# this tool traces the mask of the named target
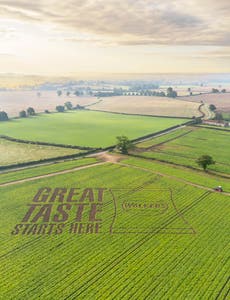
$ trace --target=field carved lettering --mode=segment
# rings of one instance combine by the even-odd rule
[[[93,189],[91,188],[88,188],[84,189],[84,190],[80,199],[79,198],[79,202],[84,202],[82,201],[88,200],[89,202],[93,202],[94,200],[94,196]]]
[[[43,187],[45,188],[40,188],[35,196],[34,195],[33,202],[46,202],[49,197],[49,193],[51,192],[51,188],[47,187]]]
[[[99,219],[96,219],[96,215],[97,213],[102,211],[101,207],[99,207],[103,204],[91,204],[91,209],[89,215],[89,221],[92,222],[100,222],[103,220]]]
[[[60,204],[62,205],[58,205],[57,210],[57,212],[60,214],[55,214],[53,218],[53,221],[56,222],[64,222],[68,220],[68,216],[69,216],[67,212],[64,210],[70,210],[72,206],[69,204]]]
[[[34,217],[32,220],[33,223],[37,222],[40,219],[42,219],[43,222],[49,222],[52,209],[52,205],[50,204],[46,204],[42,206],[41,207],[39,211]]]
[[[55,188],[51,197],[50,198],[49,202],[53,202],[57,200],[58,198],[59,202],[64,202],[64,198],[67,191],[67,189],[65,188]]]
[[[74,202],[79,201],[77,199],[73,199],[73,198],[75,195],[79,195],[79,190],[81,189],[77,188],[71,188],[70,190],[67,198],[67,202]],[[78,193],[77,191],[78,189]]]

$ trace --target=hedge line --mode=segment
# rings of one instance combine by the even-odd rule
[[[78,153],[70,155],[56,157],[50,158],[34,161],[27,162],[9,165],[7,166],[0,166],[0,170],[4,170],[21,167],[29,166],[37,164],[39,164],[47,162],[53,162],[59,160],[75,158],[85,156],[91,154],[97,153],[98,151],[102,151],[113,150],[116,146],[117,145],[112,145],[112,146],[101,148],[93,148],[81,147],[81,149],[85,149],[89,149],[89,151],[81,153]],[[153,137],[163,133],[166,133],[171,130],[174,129],[178,128],[185,125],[191,125],[195,123],[194,119],[193,121],[186,122],[179,125],[176,125],[166,129],[134,139],[130,140],[133,142],[137,142],[140,141],[144,139]],[[57,144],[43,143],[37,142],[23,141],[24,143],[31,144],[45,145],[54,146],[60,146]],[[4,138],[11,141],[22,142],[22,140],[12,138],[4,136],[0,136],[0,138]],[[78,146],[70,146],[62,145],[62,147],[72,148],[80,149]]]
[[[220,128],[216,127],[211,127],[202,125],[198,125],[194,124],[193,126],[199,127],[200,128],[204,128],[213,130],[222,131],[229,132],[230,134],[230,130],[226,129],[223,127]]]
[[[117,112],[101,110],[93,109],[85,109],[87,110],[99,112],[115,114],[125,115],[132,116],[136,116],[153,117],[167,118],[176,119],[187,119],[191,120],[191,118],[187,117],[171,116],[155,115],[139,114],[135,113],[131,113]]]
[[[193,170],[198,171],[202,171],[201,169],[193,167],[193,166],[188,165],[184,164],[180,164],[172,162],[169,161],[151,157],[147,157],[136,154],[130,154],[129,152],[128,156],[143,159],[148,161],[150,160],[159,162],[166,163],[173,166],[184,167]],[[210,170],[206,171],[207,174],[212,175],[226,179],[229,179],[229,177],[217,172],[213,172],[212,170]]]
[[[75,158],[80,157],[91,154],[95,153],[99,150],[93,150],[86,152],[82,153],[78,153],[70,155],[61,156],[49,158],[33,161],[18,163],[19,164],[15,164],[4,166],[0,166],[0,170],[6,170],[10,169],[23,167],[35,165],[50,162],[59,161],[59,160]]]
[[[195,124],[195,122],[193,119],[192,121],[186,122],[179,125],[176,125],[160,131],[150,134],[134,139],[131,140],[131,142],[138,142],[144,140],[142,139],[150,138],[154,137],[160,134],[167,133],[167,132],[180,127],[183,126],[187,125],[191,125]],[[105,148],[102,148],[102,150],[111,150],[115,148],[116,146],[117,145],[113,145]]]
[[[67,145],[63,144],[49,143],[45,142],[33,141],[24,140],[3,135],[0,135],[0,138],[10,141],[21,143],[30,144],[39,145],[50,146],[66,148],[69,148],[83,150],[95,150],[100,148],[98,148],[87,147],[81,146]]]

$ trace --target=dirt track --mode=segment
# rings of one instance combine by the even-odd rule
[[[124,156],[120,155],[112,155],[108,153],[102,153],[96,156],[96,157],[102,160],[104,160],[103,161],[96,163],[75,168],[52,173],[38,176],[19,180],[14,181],[0,184],[0,187],[3,187],[35,180],[39,179],[46,178],[69,173],[84,169],[90,168],[108,163],[111,163],[131,168],[140,169],[146,172],[148,172],[172,179],[204,190],[214,192],[212,188],[210,188],[187,181],[174,176],[169,175],[155,171],[142,167],[140,167],[120,162]],[[220,193],[226,195],[230,196],[230,193],[226,192],[225,192]]]
[[[0,187],[8,186],[16,184],[22,183],[39,179],[51,177],[58,175],[74,172],[80,170],[89,168],[94,167],[96,166],[105,164],[107,162],[103,161],[105,162],[100,162],[93,164],[82,166],[70,169],[57,172],[46,174],[38,176],[27,178],[19,180],[9,182],[0,184]]]
[[[132,167],[138,169],[140,169],[144,171],[152,173],[165,177],[173,179],[186,184],[202,189],[213,192],[215,191],[211,188],[206,187],[201,185],[195,184],[191,182],[181,179],[175,176],[169,175],[155,171],[153,171],[149,169],[132,165],[128,164],[121,163],[117,163],[117,164],[122,165],[128,167]],[[226,192],[222,192],[221,194],[229,195],[230,197],[230,193]]]

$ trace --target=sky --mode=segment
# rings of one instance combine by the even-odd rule
[[[224,73],[230,71],[230,19],[229,15],[230,7],[230,0],[109,0],[39,0],[35,1],[17,0],[0,0],[0,73],[36,74],[40,75],[69,76],[76,74],[101,73]]]

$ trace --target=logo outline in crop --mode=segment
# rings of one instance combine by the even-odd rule
[[[111,226],[110,227],[110,234],[196,234],[195,229],[191,225],[185,218],[183,214],[177,207],[173,198],[173,193],[172,189],[168,188],[163,189],[146,188],[139,190],[140,194],[139,202],[131,200],[130,201],[124,200],[119,202],[116,192],[117,191],[123,192],[128,191],[134,191],[136,188],[111,188],[110,191],[112,195],[114,206],[114,214]],[[171,214],[165,218],[164,222],[153,225],[153,223],[146,227],[136,226],[120,224],[116,227],[116,223],[120,213],[121,215],[124,210],[129,211],[133,210],[138,211],[142,211],[139,217],[147,218],[148,215],[157,215],[161,216],[166,213],[170,208]],[[168,197],[166,200],[163,196],[161,201],[154,199],[154,194],[168,193]],[[146,201],[142,195],[146,194],[146,190],[147,191],[153,194],[151,200]],[[175,221],[180,220],[181,226],[168,226]],[[120,206],[120,209],[117,208]]]
[[[72,234],[148,234],[165,233],[180,234],[197,233],[184,217],[182,211],[178,210],[173,197],[173,191],[168,188],[161,189],[134,187],[126,188],[80,187],[60,188],[41,187],[31,199],[32,203],[27,203],[27,211],[25,211],[20,223],[15,226],[10,234],[14,235],[61,234],[65,232]]]

